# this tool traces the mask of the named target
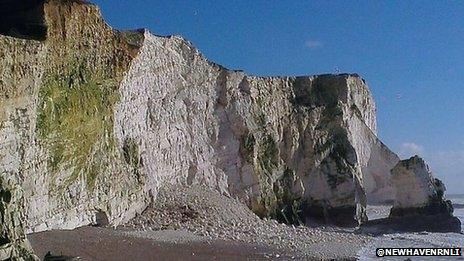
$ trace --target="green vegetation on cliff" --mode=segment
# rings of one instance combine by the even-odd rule
[[[277,168],[279,163],[277,143],[276,142],[272,136],[268,134],[262,140],[260,145],[260,149],[258,155],[258,159],[259,167],[263,174],[264,174],[269,177],[273,174],[272,173],[273,169]]]
[[[298,197],[291,191],[294,186],[295,174],[293,170],[287,168],[284,172],[282,177],[277,180],[273,185],[273,191],[275,195],[276,199],[274,208],[270,214],[271,218],[275,219],[282,223],[300,225],[304,223],[303,221],[302,200]]]
[[[68,178],[67,183],[73,182],[81,173],[85,176],[88,186],[92,187],[100,170],[104,168],[102,158],[114,147],[113,130],[113,106],[118,99],[117,90],[117,80],[103,76],[103,73],[90,71],[82,62],[77,61],[69,64],[67,68],[60,73],[51,73],[45,76],[44,86],[40,90],[39,97],[40,101],[38,113],[37,128],[39,138],[48,145],[51,153],[48,163],[51,172],[57,172],[64,168],[72,168],[72,175]]]
[[[142,164],[142,162],[140,156],[139,146],[135,139],[129,138],[128,138],[124,140],[122,151],[125,162],[130,166],[133,171],[139,182],[141,181],[141,176],[139,172],[139,169]]]

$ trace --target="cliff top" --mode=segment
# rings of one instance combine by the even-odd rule
[[[71,37],[79,42],[88,42],[93,39],[83,39],[85,38],[100,37],[113,33],[120,34],[121,38],[130,45],[134,55],[141,46],[147,29],[127,31],[121,33],[111,28],[104,20],[98,7],[86,0],[4,0],[0,2],[0,35],[10,36],[10,37],[30,40],[45,41],[49,39],[54,39],[60,41]],[[301,79],[307,77],[327,78],[346,79],[351,77],[358,78],[365,84],[365,80],[356,73],[342,73],[340,74],[323,74],[311,76],[306,75],[294,76],[253,76],[257,78],[272,78],[276,79],[281,78]],[[155,35],[158,37],[169,38],[173,37],[178,38],[183,41],[192,48],[198,49],[186,39],[180,36],[165,36]],[[204,57],[211,65],[237,72],[243,72],[243,70],[235,70],[227,68]],[[98,32],[102,30],[106,32]]]

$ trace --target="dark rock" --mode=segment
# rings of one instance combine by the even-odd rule
[[[70,256],[60,255],[54,255],[49,251],[44,257],[43,261],[64,261],[79,260],[75,258]]]
[[[329,207],[316,204],[313,204],[304,206],[304,215],[310,223],[309,225],[313,224],[316,225],[323,224],[327,224],[346,227],[356,227],[361,223],[367,221],[367,217],[365,213],[358,217],[356,212],[358,212],[357,207],[353,206],[354,207],[348,206],[331,208]]]
[[[445,214],[440,214],[436,215],[416,216],[411,216],[399,218],[387,218],[369,221],[361,225],[358,232],[374,234],[384,234],[402,232],[420,232],[424,231],[431,232],[454,232],[458,233],[461,232],[461,223],[458,218]]]
[[[44,19],[43,5],[45,1],[43,0],[8,0],[0,2],[0,34],[19,38],[39,40],[45,40],[47,31]]]
[[[100,227],[104,227],[109,225],[109,220],[107,215],[106,212],[102,211],[98,211],[95,215],[95,224],[94,226]]]
[[[438,200],[435,202],[433,201],[427,205],[422,207],[417,207],[403,208],[393,207],[390,212],[390,217],[398,217],[419,216],[442,215],[447,215],[451,217],[453,213],[454,209],[451,201],[447,200]]]

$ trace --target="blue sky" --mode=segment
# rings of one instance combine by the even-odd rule
[[[115,0],[111,1],[96,0],[109,24],[118,29],[148,28],[152,33],[162,35],[179,34],[193,42],[207,58],[232,69],[242,69],[253,75],[307,75],[340,72],[357,72],[366,79],[376,99],[378,110],[379,137],[400,156],[407,157],[418,152],[427,160],[438,177],[443,179],[450,193],[464,193],[464,57],[464,1],[345,1],[339,0],[323,1],[191,1]]]

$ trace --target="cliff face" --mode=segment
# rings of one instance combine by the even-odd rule
[[[231,71],[206,61],[190,43],[179,37],[161,38],[144,31],[142,46],[121,84],[121,98],[116,108],[116,124],[115,129],[119,144],[136,144],[143,163],[142,173],[146,173],[155,196],[157,187],[167,182],[180,182],[185,184],[200,183],[208,184],[231,196],[238,197],[260,215],[269,215],[284,219],[291,218],[291,209],[298,209],[310,215],[338,222],[353,221],[358,204],[358,219],[363,220],[362,207],[365,203],[363,172],[371,179],[376,175],[388,174],[391,164],[381,165],[385,161],[392,161],[381,156],[372,157],[373,151],[383,150],[394,155],[376,137],[375,105],[368,88],[358,75],[325,75],[310,77],[261,77],[247,76],[243,72]],[[377,173],[367,170],[368,166],[375,166]],[[374,181],[371,189],[377,189]]]
[[[39,260],[33,253],[32,249],[27,241],[24,229],[25,225],[24,198],[22,189],[17,183],[14,178],[3,175],[0,178],[0,257],[1,260],[11,260],[8,258],[13,258],[13,260]]]
[[[407,160],[403,160],[396,166],[392,170],[393,183],[395,188],[396,195],[393,207],[398,209],[413,208],[418,208],[426,206],[432,198],[437,198],[441,199],[443,197],[445,188],[440,180],[434,178],[433,175],[425,161],[417,156],[415,156]]]
[[[114,131],[114,109],[119,96],[119,85],[137,50],[135,46],[130,44],[123,34],[115,32],[104,23],[97,7],[70,1],[64,2],[52,1],[43,4],[44,22],[48,27],[45,41],[24,40],[19,38],[1,36],[0,103],[0,171],[2,175],[14,177],[24,190],[26,222],[28,231],[38,231],[56,228],[71,228],[93,222],[97,211],[105,211],[114,224],[129,219],[148,204],[149,196],[145,193],[143,179],[137,175],[133,164],[129,164],[115,142]]]
[[[104,23],[96,6],[74,1],[49,1],[35,6],[43,15],[36,19],[46,28],[43,38],[36,35],[27,36],[28,30],[0,29],[11,36],[0,36],[0,171],[3,177],[14,179],[24,189],[25,223],[28,231],[75,227],[95,222],[97,213],[105,213],[111,224],[116,225],[126,221],[145,208],[163,184],[206,184],[226,194],[240,199],[259,215],[274,217],[290,223],[302,218],[315,217],[340,224],[354,224],[365,219],[364,208],[367,196],[380,200],[387,199],[391,183],[388,173],[399,159],[376,138],[375,104],[365,81],[356,75],[325,75],[306,77],[263,77],[247,76],[242,72],[229,70],[208,61],[187,41],[179,37],[159,37],[143,31],[121,33],[113,30]]]

